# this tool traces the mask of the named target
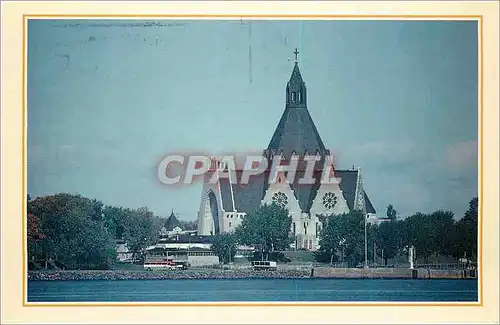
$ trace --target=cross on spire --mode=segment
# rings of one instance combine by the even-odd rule
[[[293,52],[295,55],[295,61],[297,62],[298,59],[298,55],[299,53],[297,48],[296,47],[294,52]]]

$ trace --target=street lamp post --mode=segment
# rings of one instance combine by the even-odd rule
[[[342,238],[340,242],[339,243],[339,244],[342,248],[342,267],[344,267],[344,260],[345,246],[345,242],[346,242],[345,238]]]
[[[365,214],[364,217],[365,225],[364,223],[365,229],[364,239],[365,243],[365,268],[368,268],[368,259],[367,255],[368,251],[367,244],[367,217]]]
[[[227,247],[228,259],[228,265],[231,261],[231,245],[229,244],[225,244],[226,249]]]

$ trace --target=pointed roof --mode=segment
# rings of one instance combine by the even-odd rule
[[[165,227],[167,231],[170,231],[177,227],[181,228],[181,224],[180,223],[176,217],[173,210],[172,209],[171,215],[170,215],[165,223],[164,227]]]
[[[289,83],[290,86],[295,85],[305,84],[301,75],[299,67],[297,62],[295,62],[293,70],[290,78]]]
[[[234,203],[237,211],[249,213],[259,207],[269,186],[268,184],[269,172],[251,176],[249,184],[241,184],[239,183],[233,184],[234,198]],[[290,184],[301,209],[305,212],[309,212],[313,202],[317,195],[318,190],[321,185],[319,182],[321,176],[321,172],[317,173],[313,177],[318,180],[315,184],[300,184],[299,180],[304,177],[304,170],[298,170],[294,180]],[[340,188],[350,210],[354,209],[356,188],[358,174],[358,170],[334,170],[335,176],[340,178]],[[227,178],[222,178],[219,180],[221,187],[220,186],[223,207],[226,212],[233,212],[232,203],[230,199],[229,182]],[[364,190],[366,213],[376,213],[376,212],[366,192]],[[236,171],[237,178],[241,179],[241,171]]]
[[[323,154],[327,151],[315,125],[307,109],[305,84],[303,80],[297,63],[295,63],[290,80],[287,85],[287,96],[286,107],[284,112],[272,137],[268,147],[268,151],[272,152],[273,150],[277,153],[282,152],[285,157],[289,156],[294,152],[298,155],[303,155],[306,151],[310,154],[314,154],[318,151]]]

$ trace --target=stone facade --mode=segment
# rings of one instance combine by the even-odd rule
[[[269,174],[264,173],[251,179],[248,185],[238,184],[238,179],[220,178],[216,184],[211,184],[207,181],[215,173],[228,172],[227,165],[218,158],[213,158],[211,171],[205,177],[198,216],[198,234],[203,235],[213,235],[225,232],[232,232],[242,221],[246,215],[261,205],[275,203],[287,209],[292,219],[291,232],[296,236],[295,249],[317,250],[318,246],[318,238],[321,227],[319,216],[328,216],[344,214],[352,210],[362,211],[367,217],[368,222],[378,223],[376,213],[364,189],[361,170],[340,170],[332,169],[333,182],[326,184],[317,183],[305,186],[297,181],[297,175],[292,179],[287,179],[286,166],[278,166],[275,182],[268,182]],[[278,155],[290,163],[295,157],[318,161],[322,164],[328,163],[326,158],[331,152],[325,147],[308,111],[306,86],[296,63],[286,89],[285,109],[267,149],[263,153],[263,157],[269,161]]]

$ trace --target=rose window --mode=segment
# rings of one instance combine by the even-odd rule
[[[326,209],[332,209],[336,206],[337,202],[337,198],[335,194],[331,192],[327,192],[323,197],[323,205],[324,205]]]
[[[281,209],[286,208],[286,207],[288,204],[288,200],[287,195],[281,192],[278,192],[274,194],[272,198],[273,202],[277,204]]]

